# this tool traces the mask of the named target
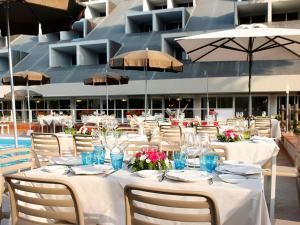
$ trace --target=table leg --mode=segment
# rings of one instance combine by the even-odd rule
[[[277,158],[277,154],[272,156],[272,160],[271,177],[271,181],[270,188],[271,192],[270,197],[270,207],[269,211],[271,223],[274,224],[275,218],[275,206],[276,188],[276,167],[277,161],[276,163]]]

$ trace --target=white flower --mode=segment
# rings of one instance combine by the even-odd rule
[[[234,138],[234,134],[232,133],[231,132],[230,136],[233,140]]]
[[[150,163],[152,161],[150,159],[146,159],[146,163]]]
[[[167,158],[165,160],[165,162],[168,166],[169,162],[169,159]]]
[[[134,157],[131,158],[131,163],[133,164],[134,163],[136,158]]]
[[[142,155],[140,158],[141,161],[142,159],[142,161],[146,159],[146,155]]]

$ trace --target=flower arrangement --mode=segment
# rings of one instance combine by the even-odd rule
[[[218,140],[222,142],[234,142],[239,141],[241,140],[241,136],[238,134],[234,133],[234,131],[232,130],[227,130],[222,133],[224,134],[219,134],[217,137]]]
[[[136,153],[133,157],[128,165],[128,167],[133,171],[131,172],[136,172],[142,170],[165,170],[171,168],[171,164],[165,153],[157,151],[157,149],[155,148],[143,148],[142,151]]]

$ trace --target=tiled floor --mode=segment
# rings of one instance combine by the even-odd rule
[[[276,225],[300,225],[300,206],[298,202],[297,192],[295,179],[279,177],[277,179],[276,206]],[[281,150],[278,156],[278,165],[292,165],[288,158],[284,150]],[[8,200],[6,197],[4,200],[4,211],[8,210]],[[9,225],[8,220],[3,220],[1,225]],[[269,192],[266,187],[266,194],[270,193]],[[232,225],[238,225],[237,223]]]

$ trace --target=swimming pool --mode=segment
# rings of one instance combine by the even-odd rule
[[[0,138],[0,151],[1,149],[14,148],[14,138]],[[29,138],[19,138],[18,141],[19,147],[30,147],[31,145],[31,139]]]

